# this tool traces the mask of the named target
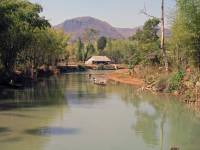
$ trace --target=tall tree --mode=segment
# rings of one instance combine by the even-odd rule
[[[165,27],[165,23],[164,10],[165,6],[164,8],[164,0],[161,0],[161,19],[160,17],[161,26],[160,31],[161,29],[161,40],[160,47],[163,53],[163,59],[165,67],[165,70],[168,71],[169,67],[169,65],[167,53],[165,47],[165,32],[164,34]],[[143,8],[145,9],[141,11],[142,13],[149,17],[153,18],[157,18],[157,17],[150,15],[146,10],[146,8]]]
[[[163,52],[163,57],[165,66],[165,70],[168,71],[169,67],[167,55],[165,47],[165,36],[164,31],[165,33],[164,29],[165,31],[165,26],[164,11],[164,0],[161,0],[161,48]]]
[[[84,55],[83,53],[84,59],[83,57],[84,62],[87,60],[88,56],[89,53],[93,53],[95,50],[95,49],[94,45],[97,39],[98,35],[98,31],[94,29],[90,28],[88,29],[86,29],[84,33],[84,37],[83,39],[86,44],[84,51]]]
[[[84,44],[81,39],[80,37],[77,42],[76,55],[76,59],[79,61],[83,61],[83,54],[84,48]]]
[[[42,7],[39,5],[30,3],[30,2],[22,0],[1,0],[0,3],[1,16],[5,17],[0,22],[1,26],[5,26],[6,23],[8,26],[0,30],[0,58],[3,65],[5,71],[8,72],[13,72],[17,56],[19,52],[28,47],[32,32],[35,28],[39,28],[41,29],[46,27],[50,25],[47,20],[39,16],[39,14],[42,10]]]
[[[88,44],[85,49],[86,49],[84,55],[84,62],[87,60],[89,52],[90,53],[94,53],[95,52],[95,48],[93,44]]]
[[[102,53],[105,48],[107,44],[107,41],[106,37],[103,36],[99,38],[97,42],[97,49],[99,50],[99,54],[102,55]]]
[[[160,43],[158,33],[158,26],[160,22],[160,20],[156,18],[152,18],[152,19],[147,20],[144,25],[142,29],[138,29],[136,33],[131,39],[137,43],[137,49],[140,49],[140,53],[143,58],[142,58],[144,63],[147,64],[154,64],[152,65],[159,64],[160,62],[159,58],[160,54]]]
[[[140,42],[153,42],[158,40],[159,39],[158,34],[158,26],[160,22],[160,20],[156,18],[154,18],[147,20],[144,24],[144,25],[142,29],[138,29],[136,33],[132,38],[135,40],[139,41]]]
[[[177,0],[176,2],[177,6],[175,14],[176,13],[175,19],[172,27],[173,31],[172,38],[172,42],[173,40],[177,51],[183,53],[184,52],[183,56],[178,56],[182,58],[185,56],[184,60],[187,60],[187,62],[191,62],[197,66],[199,69],[200,67],[200,10],[199,12],[200,6],[200,1],[198,0]]]
[[[95,42],[97,39],[99,32],[97,30],[90,28],[85,29],[85,32],[83,34],[83,38],[84,42],[91,43]]]

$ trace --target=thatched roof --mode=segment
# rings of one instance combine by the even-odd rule
[[[87,62],[86,60],[86,64],[92,64],[94,62],[111,62],[111,59],[106,56],[92,56]]]

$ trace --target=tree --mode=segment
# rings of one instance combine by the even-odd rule
[[[100,56],[101,55],[107,44],[107,40],[106,37],[103,36],[99,38],[97,42],[97,48],[99,51]]]
[[[85,44],[86,42],[86,45],[84,49],[84,55],[83,53],[84,59],[83,57],[84,63],[88,57],[88,54],[91,53],[95,52],[95,50],[94,43],[96,42],[98,35],[98,31],[97,31],[94,29],[86,29],[84,33],[84,39],[83,37]]]
[[[81,39],[80,37],[77,42],[76,55],[76,59],[79,61],[83,61],[83,56],[84,44]]]
[[[199,69],[200,67],[200,11],[199,13],[200,5],[200,1],[198,0],[189,0],[191,1],[185,0],[178,0],[176,1],[177,5],[176,14],[172,28],[173,29],[172,40],[173,41],[177,43],[173,43],[176,45],[176,49],[180,52],[184,51],[186,57],[185,59],[190,62],[192,61],[194,65],[198,66]]]
[[[95,48],[93,44],[88,44],[85,49],[86,49],[84,55],[84,62],[87,60],[89,52],[90,53],[94,53],[95,52]]]
[[[21,0],[1,0],[0,3],[0,7],[1,13],[0,13],[3,18],[0,22],[0,26],[1,26],[5,27],[1,29],[0,34],[0,58],[5,72],[13,72],[17,56],[22,50],[29,46],[29,42],[31,41],[31,35],[33,30],[37,28],[41,29],[50,26],[50,25],[47,20],[42,17],[39,16],[39,14],[42,10],[41,6],[37,4],[33,4],[27,1]],[[7,25],[9,26],[4,26]]]
[[[165,67],[165,70],[168,71],[169,67],[168,61],[167,54],[165,47],[165,36],[164,32],[165,26],[164,11],[164,0],[161,0],[161,18],[159,19],[161,23],[161,27],[160,28],[161,32],[161,36],[160,49],[162,50],[163,54],[163,59]],[[142,13],[151,18],[158,18],[147,13],[146,8],[143,8],[145,9],[141,11]]]
[[[83,34],[83,38],[84,42],[91,43],[95,42],[97,38],[99,33],[98,32],[97,30],[90,28],[85,29],[85,32]]]
[[[52,65],[56,65],[56,60],[61,59],[67,59],[69,54],[68,53],[66,50],[67,45],[69,38],[68,34],[67,36],[63,31],[56,30],[49,28],[42,30],[37,29],[35,30],[33,35],[32,40],[28,48],[22,51],[21,56],[19,59],[26,61],[25,65],[26,64],[31,64],[36,68],[41,65],[45,64]]]
[[[171,28],[171,32],[172,32],[168,45],[170,46],[171,52],[172,57],[174,62],[173,63],[178,69],[182,66],[185,65],[189,64],[187,63],[193,64],[194,57],[193,56],[194,49],[193,42],[193,33],[192,33],[189,31],[187,26],[185,25],[183,17],[180,16],[182,15],[176,14],[179,12],[175,12],[175,16],[176,15]]]
[[[159,38],[157,34],[158,34],[158,26],[160,22],[160,20],[156,18],[152,18],[152,19],[147,20],[144,25],[142,29],[138,29],[136,33],[131,39],[137,43],[137,49],[140,49],[140,58],[142,55],[142,63],[147,64],[154,64],[152,65],[158,64],[160,63],[159,59],[158,59],[160,55],[160,45]]]
[[[114,40],[108,39],[107,41],[107,45],[105,49],[104,53],[116,63],[120,63],[127,64],[132,66],[136,65],[141,61],[140,56],[140,50],[137,49],[137,46],[135,41],[125,40]]]
[[[136,40],[140,42],[153,42],[158,40],[159,38],[157,34],[158,34],[158,26],[160,22],[160,20],[156,18],[152,18],[152,19],[147,20],[144,25],[142,30],[140,29],[138,29],[136,33],[132,38],[134,40]]]

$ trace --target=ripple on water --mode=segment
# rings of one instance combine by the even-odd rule
[[[39,136],[54,136],[69,135],[77,134],[81,131],[79,129],[75,128],[68,128],[52,127],[43,127],[39,128],[31,129],[25,131],[25,133],[32,135]]]

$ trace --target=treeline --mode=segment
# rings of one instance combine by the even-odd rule
[[[128,39],[115,40],[103,37],[99,37],[98,32],[93,29],[87,30],[83,39],[79,39],[76,44],[73,45],[73,51],[75,56],[78,61],[83,61],[87,59],[92,55],[106,55],[110,57],[115,63],[124,63],[132,66],[140,64],[149,65],[153,65],[164,66],[163,59],[163,54],[160,43],[161,39],[159,33],[160,35],[160,18],[153,17],[148,20],[144,24],[143,28],[139,28],[136,33]],[[200,68],[200,9],[200,0],[176,0],[176,8],[172,11],[170,21],[171,19],[171,33],[170,37],[166,37],[165,48],[167,52],[168,61],[171,69],[174,68],[183,68],[189,66],[196,68]]]
[[[199,76],[200,63],[200,0],[176,0],[175,8],[171,11],[170,22],[170,29],[171,33],[170,36],[165,36],[165,43],[164,48],[166,52],[167,59],[164,57],[161,42],[160,28],[161,20],[160,18],[152,17],[148,19],[142,27],[138,29],[136,33],[128,39],[111,39],[103,37],[99,37],[97,31],[93,32],[86,32],[87,38],[79,39],[77,43],[73,44],[73,51],[77,61],[84,61],[93,55],[106,55],[111,58],[114,63],[126,64],[129,68],[131,73],[134,77],[140,77],[145,80],[147,88],[154,91],[171,92],[179,95],[183,95],[182,99],[186,101],[190,100],[196,102],[200,96],[197,91],[200,87],[200,74]],[[165,61],[168,61],[169,69],[166,73]],[[93,37],[92,40],[88,37]]]
[[[59,59],[63,59],[68,58],[68,53],[66,48],[69,36],[65,35],[62,31],[57,31],[51,28],[50,23],[45,18],[40,16],[40,14],[43,10],[41,6],[37,4],[34,4],[26,0],[1,0],[0,3],[0,62],[0,66],[1,78],[7,76],[9,77],[12,74],[17,70],[23,71],[27,69],[36,69],[42,65],[52,65],[56,63]]]
[[[85,31],[84,38],[82,39],[79,38],[77,42],[72,46],[73,51],[72,56],[73,54],[76,56],[76,60],[79,61],[84,61],[86,60],[93,55],[105,55],[111,58],[114,63],[117,63],[126,64],[133,67],[134,66],[138,64],[160,64],[161,62],[160,41],[158,34],[158,26],[160,22],[159,19],[154,18],[147,21],[144,26],[143,29],[138,29],[137,33],[128,39],[112,39],[101,36],[98,35],[98,31],[97,31],[93,29],[89,29]]]
[[[175,57],[174,58],[176,65],[185,65],[190,64],[188,65],[193,65],[199,69],[200,67],[200,10],[200,1],[198,0],[189,0],[191,1],[183,0],[177,0],[176,3],[177,3],[175,13],[174,11],[174,16],[171,29],[172,31],[172,36],[169,42],[171,47],[169,48],[172,50],[171,55]]]

